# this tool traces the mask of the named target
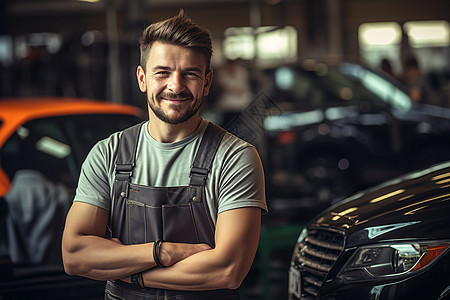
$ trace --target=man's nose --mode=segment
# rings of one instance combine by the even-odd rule
[[[172,92],[178,94],[185,90],[185,87],[183,78],[180,74],[174,73],[173,73],[169,80],[168,85],[168,89]]]

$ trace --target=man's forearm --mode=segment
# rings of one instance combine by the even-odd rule
[[[67,273],[73,275],[78,275],[99,280],[115,279],[125,277],[133,273],[142,271],[155,266],[151,255],[152,251],[152,244],[144,244],[128,246],[123,245],[117,240],[110,240],[104,237],[106,231],[109,215],[108,211],[98,207],[82,202],[74,202],[67,216],[62,241],[62,254],[64,266]]]
[[[102,237],[90,235],[76,237],[77,241],[73,243],[67,243],[63,248],[63,259],[66,272],[71,275],[77,275],[98,280],[109,280],[122,278],[131,274],[143,271],[155,266],[151,253],[153,248],[152,243],[135,245],[124,245]]]
[[[122,245],[119,240],[109,240],[99,236],[79,236],[75,247],[70,247],[70,242],[68,247],[63,247],[64,266],[68,274],[77,275],[99,280],[111,280],[125,277],[135,273],[144,271],[156,266],[153,256],[153,243],[140,244],[134,245]],[[160,259],[164,266],[169,266],[197,252],[210,249],[209,245],[201,244],[165,243],[161,246],[160,253],[161,251]]]
[[[146,287],[192,291],[197,290],[207,290],[227,288],[234,289],[239,286],[250,268],[251,264],[238,266],[231,258],[227,260],[217,259],[217,250],[216,249],[195,254],[177,263],[170,267],[164,268],[154,268],[147,271],[143,274],[144,282]]]

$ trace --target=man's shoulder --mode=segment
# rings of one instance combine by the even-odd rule
[[[111,133],[110,135],[100,140],[92,147],[91,152],[89,156],[94,157],[100,156],[110,158],[116,155],[119,147],[120,141],[123,137],[123,132],[128,132],[130,128],[132,128],[136,126],[140,127],[141,123],[140,123],[116,132]],[[139,135],[139,130],[137,134]]]
[[[231,132],[227,131],[226,131],[222,141],[222,145],[224,148],[237,150],[238,149],[247,149],[247,148],[251,149],[255,148],[252,144],[239,137]]]
[[[260,159],[259,154],[255,146],[230,132],[226,131],[218,148],[216,156],[216,160],[220,161],[223,163],[229,163],[237,165],[235,166],[242,165],[253,163]]]

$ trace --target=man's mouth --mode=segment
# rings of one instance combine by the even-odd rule
[[[163,100],[173,102],[183,102],[190,99],[186,98],[163,98],[165,97],[161,98]]]
[[[177,103],[185,101],[190,100],[193,98],[192,95],[191,95],[187,93],[183,92],[179,94],[169,93],[163,93],[159,94],[159,100],[163,100],[172,102]]]

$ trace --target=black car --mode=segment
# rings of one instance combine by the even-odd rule
[[[299,212],[292,207],[297,205],[301,209],[312,207],[315,214],[334,202],[362,189],[408,172],[450,159],[450,109],[441,107],[413,103],[404,87],[394,79],[387,75],[359,64],[347,62],[335,64],[330,64],[309,60],[300,66],[286,66],[266,71],[271,84],[267,92],[270,98],[277,106],[274,113],[265,118],[264,123],[267,157],[265,166],[268,173],[269,190],[274,210],[285,207],[287,212]]]
[[[376,187],[358,193],[333,205],[312,219],[302,230],[294,249],[289,274],[289,299],[315,300],[320,299],[356,299],[360,300],[413,299],[441,300],[450,299],[450,162],[445,162],[386,182]]]

